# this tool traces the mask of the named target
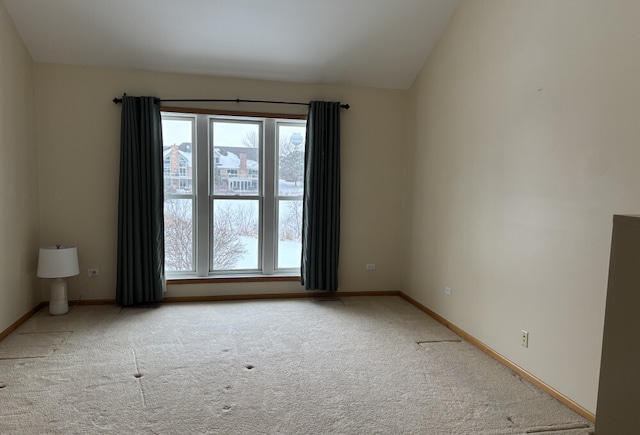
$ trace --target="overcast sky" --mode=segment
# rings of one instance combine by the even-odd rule
[[[240,147],[246,146],[241,142],[246,136],[246,132],[250,130],[258,131],[258,124],[252,124],[232,122],[216,122],[214,129],[214,142],[217,146]],[[176,144],[178,145],[187,142],[192,143],[192,134],[193,124],[191,120],[187,119],[163,119],[162,126],[163,141],[165,146]],[[280,127],[280,134],[288,136],[295,132],[305,135],[305,128],[302,126],[289,126],[285,125]]]
[[[219,146],[226,146],[239,147],[246,146],[241,142],[245,136],[247,131],[252,130],[258,133],[258,124],[253,124],[226,122],[221,123],[216,121],[216,128],[214,128],[214,143]],[[191,120],[165,120],[162,121],[163,141],[165,146],[187,142],[192,143],[192,124]]]

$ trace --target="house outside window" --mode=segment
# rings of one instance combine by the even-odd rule
[[[191,143],[187,142],[183,142],[179,145],[175,144],[163,146],[164,178],[165,193],[186,193],[192,191],[192,160]]]
[[[298,274],[300,268],[304,150],[305,119],[268,118],[247,116],[222,116],[207,114],[163,112],[163,143],[165,176],[165,267],[169,277],[192,276]]]

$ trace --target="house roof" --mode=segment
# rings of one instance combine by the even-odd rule
[[[192,154],[193,153],[189,152],[181,151],[179,148],[178,152],[180,156],[187,160],[188,164],[188,167],[192,167]],[[163,152],[163,159],[166,159],[171,153],[171,147],[164,147]]]
[[[214,147],[214,155],[219,159],[216,168],[236,169],[240,168],[240,154],[242,153],[247,154],[247,169],[258,170],[259,166],[257,159],[257,149],[253,148],[224,147]]]

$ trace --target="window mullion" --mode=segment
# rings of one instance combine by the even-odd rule
[[[275,172],[276,152],[277,147],[275,141],[276,135],[275,131],[276,125],[275,120],[266,118],[263,151],[263,173],[264,178],[262,195],[263,199],[262,203],[263,207],[263,233],[262,260],[263,274],[268,275],[273,275],[275,268],[275,252],[277,240],[275,192],[276,176]]]
[[[201,278],[209,275],[209,231],[211,219],[210,216],[211,211],[209,197],[209,154],[208,150],[209,146],[208,120],[206,115],[197,115],[195,136],[196,174],[195,216],[196,242],[196,275]]]

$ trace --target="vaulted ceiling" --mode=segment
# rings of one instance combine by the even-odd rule
[[[2,0],[34,60],[40,62],[251,78],[310,83],[337,84],[396,89],[409,89],[460,0]]]

